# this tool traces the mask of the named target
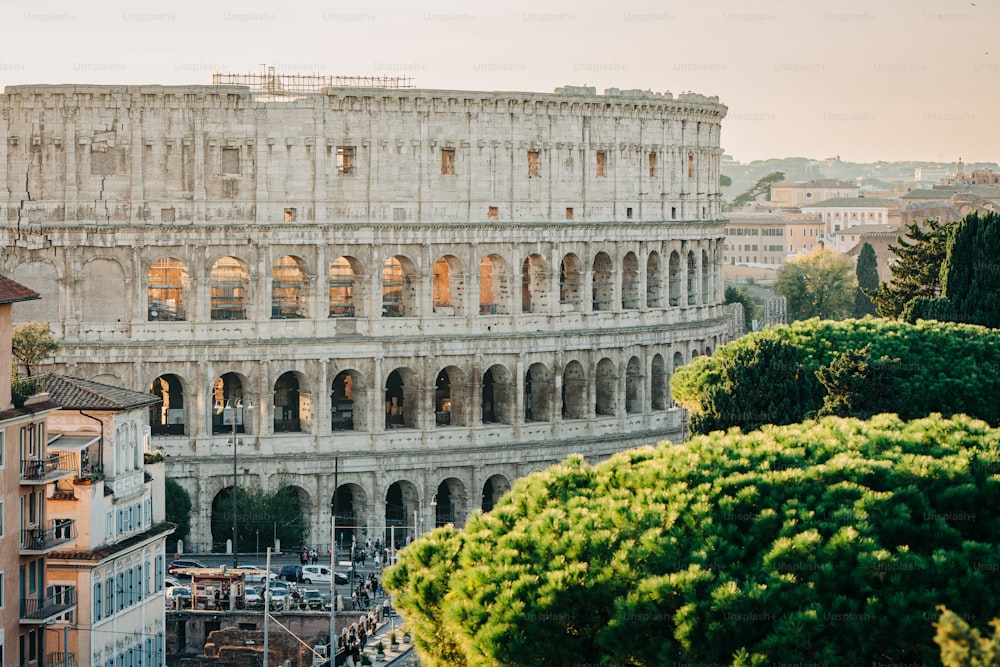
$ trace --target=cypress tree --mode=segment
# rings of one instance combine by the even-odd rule
[[[1000,328],[1000,264],[994,255],[1000,241],[1000,215],[991,211],[981,213],[973,212],[965,216],[956,226],[947,243],[945,260],[941,272],[942,292],[953,308],[955,321],[985,325],[992,328]]]
[[[860,318],[866,315],[876,315],[877,311],[874,303],[868,295],[877,292],[880,285],[876,255],[871,245],[866,242],[862,247],[857,263],[856,272],[858,286],[855,293],[855,301],[853,317]]]
[[[927,219],[920,223],[910,223],[905,234],[897,238],[898,246],[888,246],[897,258],[891,267],[892,279],[880,286],[876,292],[868,294],[875,303],[879,315],[886,318],[899,319],[909,302],[919,297],[932,299],[941,295],[941,270],[946,255],[948,235],[955,223]]]

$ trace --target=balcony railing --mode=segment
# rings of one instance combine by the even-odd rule
[[[38,623],[43,624],[75,608],[77,603],[76,586],[51,586],[46,589],[46,596],[42,598],[21,598],[20,603],[20,622],[25,623]]]
[[[42,459],[30,459],[21,461],[21,467],[20,480],[22,484],[41,484],[46,483],[74,475],[76,471],[73,453],[65,452]]]
[[[76,538],[76,527],[74,519],[57,519],[49,521],[43,526],[21,530],[21,555],[38,554],[43,554],[71,541]]]
[[[46,667],[78,667],[75,653],[50,653],[46,655],[44,665]]]

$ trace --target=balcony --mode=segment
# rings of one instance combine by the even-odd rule
[[[21,598],[20,603],[20,613],[19,617],[22,624],[44,624],[69,611],[75,609],[77,603],[76,586],[51,586],[46,589],[46,596],[42,598]]]
[[[30,459],[21,461],[20,480],[21,485],[35,485],[46,484],[63,478],[75,476],[76,472],[75,460],[72,452],[56,454],[43,459]]]
[[[50,653],[45,656],[44,667],[78,667],[75,653]]]
[[[21,544],[20,551],[21,555],[36,555],[45,554],[76,539],[76,528],[74,519],[57,519],[48,521],[43,527],[30,528],[21,530]]]

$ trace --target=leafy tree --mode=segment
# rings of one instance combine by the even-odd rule
[[[781,403],[781,410],[768,413],[778,423],[795,423],[818,413],[829,399],[828,411],[865,417],[874,411],[896,412],[908,420],[937,412],[949,414],[966,413],[998,426],[1000,420],[1000,358],[1000,331],[970,325],[925,321],[915,325],[899,321],[867,318],[837,322],[812,319],[753,333],[718,348],[711,357],[701,357],[677,370],[671,378],[671,391],[675,401],[690,412],[689,427],[693,433],[736,426],[751,427],[745,413],[767,413],[761,406],[762,386],[787,386],[788,376],[795,373],[797,388],[795,399]],[[752,361],[753,372],[741,376],[730,367]],[[795,362],[789,361],[786,346],[773,344],[775,340],[791,344]],[[847,350],[864,350],[864,355],[841,357]],[[854,395],[858,392],[877,392],[864,400]],[[826,388],[819,378],[826,377]]]
[[[867,292],[875,304],[879,315],[887,318],[900,319],[908,303],[919,297],[937,298],[941,291],[941,270],[947,251],[947,241],[953,222],[939,222],[928,218],[921,223],[910,223],[905,234],[897,238],[898,245],[888,247],[895,256],[895,260],[890,267],[893,279],[881,285],[875,292]]]
[[[785,177],[784,172],[771,172],[761,178],[751,187],[736,197],[733,201],[733,207],[741,207],[763,195],[766,200],[770,200],[770,186],[774,183],[783,181]]]
[[[732,180],[729,176],[720,173],[720,187],[728,187],[732,185]]]
[[[1000,328],[1000,263],[996,258],[996,250],[1000,245],[1000,215],[991,211],[982,213],[974,212],[968,214],[953,227],[946,244],[946,254],[941,272],[941,287],[943,296],[951,303],[956,321],[979,324],[993,328]]]
[[[856,272],[857,287],[855,293],[854,311],[851,316],[858,318],[868,315],[876,315],[877,311],[874,303],[868,295],[876,293],[880,284],[876,253],[870,244],[866,242],[863,245],[857,261]]]
[[[941,651],[941,661],[945,667],[995,667],[1000,664],[1000,619],[994,618],[989,624],[993,629],[993,636],[983,636],[978,629],[972,627],[959,615],[943,606],[937,606],[942,615],[935,626],[937,630],[934,640],[939,646]]]
[[[744,314],[744,331],[748,332],[752,330],[752,321],[758,318],[759,307],[752,296],[747,292],[735,286],[727,286],[724,293],[725,303],[728,304],[738,303],[742,305]]]
[[[774,291],[776,295],[786,297],[788,318],[793,321],[817,317],[824,319],[842,319],[850,315],[856,288],[849,259],[829,249],[818,247],[787,262],[778,270]]]
[[[56,341],[48,323],[31,321],[14,326],[13,332],[12,353],[15,361],[24,367],[27,377],[31,377],[33,367],[41,364],[56,353],[61,345]]]
[[[190,517],[192,504],[189,493],[173,478],[167,477],[165,481],[165,512],[166,520],[178,526],[170,538],[174,541],[186,539],[190,531]]]
[[[1000,492],[1000,433],[964,415],[947,421],[938,415],[908,424],[889,414],[868,421],[834,418],[742,434],[736,431],[694,438],[681,448],[671,444],[625,452],[592,467],[579,457],[521,479],[490,513],[471,516],[464,530],[440,529],[403,551],[400,562],[384,577],[408,621],[421,628],[417,647],[423,664],[476,666],[606,664],[635,665],[724,664],[932,664],[940,653],[932,638],[936,606],[943,604],[967,617],[992,617],[1000,600],[1000,579],[981,564],[999,563]]]
[[[238,548],[242,551],[257,543],[270,544],[276,538],[285,546],[296,547],[305,543],[308,533],[298,493],[294,487],[283,482],[276,490],[268,492],[256,485],[246,486],[240,485],[238,490],[237,505],[238,516],[237,527]],[[232,537],[232,497],[230,488],[227,493],[220,494],[213,504],[211,525],[214,545],[222,545]]]

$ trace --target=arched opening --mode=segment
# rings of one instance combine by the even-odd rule
[[[302,428],[300,420],[302,397],[299,390],[299,380],[296,373],[289,371],[279,377],[274,386],[274,433],[289,432],[301,432]]]
[[[574,360],[568,363],[563,371],[562,382],[562,414],[564,419],[585,419],[589,416],[587,408],[587,396],[588,390],[586,374],[580,362]]]
[[[172,258],[163,258],[153,263],[148,272],[147,281],[148,321],[182,321],[186,319],[185,302],[185,294],[188,288],[189,282],[187,267],[182,261]]]
[[[508,271],[506,262],[499,255],[491,254],[483,259],[480,263],[479,276],[479,311],[480,315],[493,314],[509,314],[510,290]]]
[[[689,251],[687,257],[687,305],[695,305],[697,302],[696,284],[697,274],[695,255],[693,251]]]
[[[711,265],[708,258],[708,253],[703,249],[701,253],[702,260],[701,283],[701,290],[699,302],[703,305],[707,305],[710,300],[710,281]]]
[[[360,281],[360,263],[354,258],[342,256],[332,262],[329,271],[329,318],[346,317],[356,317],[363,314],[356,312],[355,290]]]
[[[250,408],[249,401],[245,396],[242,378],[235,373],[226,373],[216,379],[213,384],[212,399],[212,434],[232,434],[234,421],[237,433],[248,433],[247,428],[249,424]]]
[[[387,378],[385,386],[385,428],[416,428],[416,396],[411,396],[415,390],[415,384],[412,372],[407,369],[398,369],[392,371]]]
[[[564,256],[560,263],[560,304],[572,306],[572,310],[579,310],[582,301],[581,294],[581,263],[579,259],[576,255],[571,253]]]
[[[361,527],[361,517],[366,501],[366,496],[363,488],[356,484],[341,484],[336,490],[331,500],[331,512],[335,519],[336,531],[335,538],[340,548],[349,547],[358,534]]]
[[[546,266],[543,258],[537,254],[530,254],[522,264],[522,313],[543,313],[547,311],[548,301],[548,291],[546,277]]]
[[[663,356],[659,354],[655,354],[652,360],[651,377],[651,406],[653,410],[666,410],[668,401],[668,379]]]
[[[351,430],[365,430],[365,421],[364,417],[367,413],[364,384],[359,373],[353,370],[346,370],[339,373],[333,380],[331,395],[331,429],[336,431]]]
[[[482,496],[482,508],[483,512],[489,512],[494,508],[501,498],[511,487],[510,481],[502,475],[496,474],[489,477],[484,484]]]
[[[265,491],[254,482],[249,482],[239,479],[236,508],[237,522],[237,547],[240,552],[260,551],[275,546],[277,541],[286,546],[303,544],[306,534],[306,516],[311,512],[311,499],[303,488],[291,485],[284,485],[272,492]],[[213,497],[210,524],[212,539],[211,551],[217,553],[224,552],[233,536],[233,499],[232,486],[226,486]]]
[[[678,351],[673,354],[673,371],[675,371],[679,368],[684,365],[684,356],[682,352]]]
[[[524,396],[525,421],[549,421],[553,418],[551,412],[552,392],[552,375],[549,369],[542,363],[535,363],[530,366],[525,375]]]
[[[452,424],[452,412],[451,381],[447,369],[440,372],[437,376],[435,384],[435,422],[437,426],[444,426]]]
[[[662,277],[660,257],[659,253],[652,251],[647,260],[647,307],[652,308],[658,308],[662,306]]]
[[[382,273],[382,317],[402,317],[415,315],[416,294],[413,265],[405,256],[394,256],[384,262]]]
[[[632,252],[628,252],[623,259],[622,272],[622,308],[626,310],[637,309],[640,307],[639,289],[639,269],[637,256]]]
[[[669,271],[668,283],[669,295],[669,306],[676,307],[680,306],[681,282],[680,256],[675,250],[670,253],[668,272]]]
[[[510,372],[503,365],[493,365],[483,375],[482,400],[482,423],[487,424],[491,423],[512,424],[514,415],[514,394]]]
[[[592,269],[592,303],[593,311],[605,311],[611,309],[613,292],[612,269],[611,257],[607,253],[601,252],[595,256]]]
[[[386,533],[383,540],[391,546],[394,540],[397,547],[405,546],[416,537],[422,526],[415,525],[415,518],[418,514],[420,499],[416,487],[408,481],[399,481],[391,484],[386,492],[385,507],[385,516]]]
[[[615,377],[614,364],[610,359],[604,358],[597,364],[596,381],[596,398],[595,413],[599,416],[615,416],[615,385],[616,381]]]
[[[433,313],[440,315],[462,315],[464,311],[462,306],[464,297],[464,279],[461,262],[456,257],[449,255],[436,260],[433,269],[432,298]]]
[[[240,320],[247,319],[247,313],[249,306],[249,296],[250,276],[246,264],[242,261],[233,257],[224,257],[216,261],[210,272],[210,312],[212,320]]]
[[[162,403],[150,407],[150,423],[152,435],[185,435],[184,393],[182,383],[176,375],[166,374],[156,378],[152,383],[150,393],[161,398]]]
[[[304,264],[300,259],[290,256],[284,256],[277,261],[272,270],[272,300],[271,319],[308,318],[308,272]]]
[[[434,508],[435,528],[450,524],[461,527],[466,513],[466,496],[464,485],[457,478],[448,478],[439,484],[435,495],[431,502]]]
[[[643,412],[641,385],[642,385],[641,369],[641,365],[638,357],[634,356],[629,359],[626,368],[626,414],[638,414]]]

